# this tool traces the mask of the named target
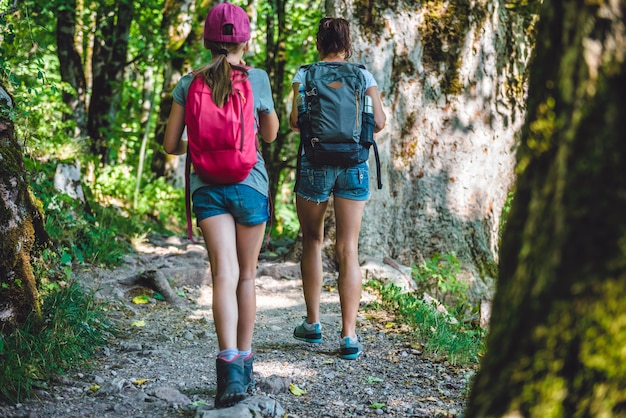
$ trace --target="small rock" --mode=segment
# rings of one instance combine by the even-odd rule
[[[187,405],[191,403],[191,400],[185,395],[180,392],[176,389],[171,387],[166,386],[162,386],[154,389],[154,396],[158,398],[166,401],[173,404]]]
[[[277,394],[287,392],[291,383],[289,379],[274,375],[268,377],[261,380],[257,383],[257,388],[263,392],[269,394]]]

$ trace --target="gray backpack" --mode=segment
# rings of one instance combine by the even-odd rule
[[[304,151],[308,161],[315,164],[343,166],[351,166],[367,161],[369,157],[369,147],[374,146],[377,166],[378,188],[382,188],[378,151],[373,138],[374,124],[373,113],[364,113],[366,81],[362,71],[365,67],[360,64],[329,62],[318,62],[313,64],[302,66],[305,70],[304,95],[305,111],[298,114],[298,124],[301,137],[299,155]]]

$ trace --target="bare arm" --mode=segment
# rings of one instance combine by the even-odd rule
[[[180,140],[185,126],[185,108],[179,104],[173,101],[165,133],[163,145],[165,152],[169,154],[180,155],[185,153],[187,148],[187,142]]]
[[[374,114],[375,126],[375,132],[379,132],[385,127],[386,121],[386,115],[384,112],[378,91],[376,86],[371,86],[366,90],[366,94],[372,98],[373,110]]]
[[[279,121],[276,113],[277,112],[273,111],[270,113],[259,112],[258,116],[259,118],[259,133],[264,142],[269,143],[273,142],[276,138],[279,127]]]

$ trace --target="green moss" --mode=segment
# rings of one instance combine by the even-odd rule
[[[395,55],[393,61],[393,71],[392,69],[393,78],[396,79],[400,77],[398,75],[405,74],[411,77],[415,75],[417,71],[415,66],[413,62],[409,59],[408,55]]]
[[[0,178],[0,186],[8,192],[0,201],[0,229],[2,237],[0,244],[0,252],[3,256],[0,260],[0,296],[7,301],[14,312],[14,316],[10,322],[0,322],[0,332],[6,331],[24,322],[28,316],[34,314],[34,318],[40,317],[41,311],[40,303],[35,280],[30,263],[31,252],[35,241],[35,231],[34,222],[41,221],[38,217],[41,213],[32,201],[28,184],[24,177],[24,166],[22,158],[22,151],[16,139],[12,121],[3,116],[0,121],[0,159],[1,163]],[[21,213],[15,213],[14,204]],[[3,109],[7,102],[2,102]]]
[[[441,90],[443,94],[458,94],[462,86],[458,79],[458,71],[461,66],[460,54],[468,32],[472,26],[480,26],[487,15],[483,5],[476,3],[473,7],[468,0],[449,2],[442,2],[438,0],[433,0],[422,3],[425,10],[424,17],[424,24],[421,29],[422,41],[424,48],[424,58],[425,64],[429,63],[433,66],[440,63],[444,63],[445,71],[442,75]]]
[[[415,112],[410,112],[407,116],[401,128],[401,136],[404,137],[410,134],[414,130],[414,126],[416,121],[416,116]],[[409,156],[412,158],[414,155]]]
[[[370,37],[372,41],[384,31],[385,25],[383,17],[384,16],[383,11],[387,8],[391,8],[395,9],[402,1],[397,1],[379,2],[368,0],[354,0],[354,6],[356,21],[359,22],[362,33]]]

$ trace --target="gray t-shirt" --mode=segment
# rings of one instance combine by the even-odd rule
[[[263,112],[268,114],[274,111],[274,104],[268,75],[263,69],[251,68],[248,73],[254,97],[254,103],[256,111],[256,119],[258,122],[258,113]],[[257,152],[258,161],[248,176],[242,181],[236,184],[241,184],[249,186],[268,197],[269,179],[261,153]],[[190,84],[194,76],[190,73],[183,76],[177,84],[172,93],[174,101],[184,107]],[[191,194],[193,194],[199,188],[212,185],[202,181],[192,170],[190,177]]]

